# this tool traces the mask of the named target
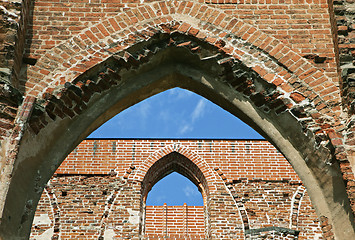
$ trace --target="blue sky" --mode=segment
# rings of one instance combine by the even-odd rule
[[[185,203],[189,206],[203,206],[203,201],[201,193],[199,192],[197,188],[190,180],[176,172],[173,172],[154,185],[152,189],[148,194],[146,205],[162,205],[165,203],[170,206],[182,205]]]
[[[253,139],[262,139],[264,138],[240,120],[228,112],[206,99],[192,92],[178,88],[174,88],[151,97],[123,111],[108,121],[90,135],[89,138],[192,138]]]
[[[151,97],[123,111],[108,121],[90,135],[89,138],[187,138],[244,139],[262,139],[264,138],[236,117],[208,100],[192,92],[178,88],[174,88]],[[185,201],[189,205],[203,205],[201,194],[197,191],[197,187],[190,181],[181,175],[176,173],[172,173],[158,182],[152,189],[147,198],[147,205],[163,205],[165,202],[168,205],[183,205]]]

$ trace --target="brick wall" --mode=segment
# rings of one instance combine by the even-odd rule
[[[316,187],[311,198],[317,198],[318,210],[329,218],[325,230],[333,223],[336,235],[355,234],[353,224],[355,208],[354,179],[354,86],[353,1],[299,0],[229,0],[153,1],[100,0],[60,1],[38,0],[32,1],[2,0],[0,42],[0,110],[1,171],[0,180],[0,236],[6,238],[10,235],[27,236],[36,203],[44,184],[63,158],[50,155],[61,145],[65,153],[94,128],[123,109],[169,87],[157,88],[155,84],[162,84],[161,78],[141,77],[142,85],[128,80],[137,76],[146,76],[146,66],[155,73],[161,73],[161,55],[167,56],[173,67],[178,62],[184,65],[170,79],[174,87],[182,87],[203,95],[233,113],[240,113],[258,129],[267,134],[291,161],[304,172],[311,172],[303,178],[307,185]],[[207,182],[220,181],[207,198],[214,199],[226,186],[233,188],[232,182],[262,180],[265,171],[255,168],[251,174],[231,170],[232,166],[221,166],[204,154],[205,165],[210,169]],[[246,211],[240,210],[241,218],[224,218],[235,222],[236,229],[223,230],[211,220],[208,234],[237,232],[244,228]],[[134,166],[129,160],[122,160],[129,168],[117,167],[113,170],[123,173],[123,179],[133,184],[136,173],[138,159],[134,155]],[[191,67],[212,77],[203,85],[208,91],[200,90],[200,77],[192,76],[187,70]],[[68,130],[68,126],[81,126],[72,130],[63,144],[51,136]],[[294,184],[300,180],[281,175],[273,176],[269,174],[267,181],[284,181]],[[259,164],[258,160],[248,160],[237,166],[248,169]],[[119,100],[120,93],[132,90],[132,96]],[[242,209],[235,200],[222,196],[230,204]],[[333,189],[339,190],[339,199],[332,198]],[[214,80],[221,88],[208,88]],[[208,149],[210,142],[202,142],[202,148]],[[218,205],[217,201],[212,201],[209,210]],[[139,209],[139,197],[132,206]],[[30,157],[25,152],[36,149]],[[111,96],[112,100],[104,101],[104,96]],[[294,151],[300,153],[301,158],[295,157]],[[112,107],[122,101],[127,104]],[[108,162],[106,172],[112,170]],[[276,139],[275,133],[285,140]],[[270,123],[270,127],[264,127],[264,123]],[[226,102],[220,101],[230,95]],[[270,173],[276,171],[271,165]],[[176,62],[176,53],[181,55]],[[323,182],[334,182],[333,186]],[[118,87],[122,82],[128,85]],[[233,148],[227,148],[228,155]],[[246,102],[249,107],[241,107]],[[78,176],[84,173],[72,173]],[[250,115],[255,110],[257,115]],[[192,146],[194,152],[198,147]]]
[[[354,63],[355,51],[354,38],[355,34],[354,15],[354,1],[344,0],[334,0],[335,23],[337,26],[337,41],[339,48],[339,53],[340,65],[342,73],[342,85],[344,105],[345,105],[350,115],[354,115],[355,111],[355,68]]]
[[[287,180],[299,182],[300,180],[290,165],[278,151],[268,141],[238,140],[198,140],[194,141],[186,140],[129,140],[125,139],[107,140],[98,139],[96,140],[86,140],[76,147],[73,151],[56,171],[57,174],[108,174],[113,170],[122,177],[131,165],[138,166],[152,155],[159,153],[159,149],[166,149],[170,146],[174,146],[181,145],[196,153],[208,162],[211,168],[218,167],[226,176],[230,180],[245,178],[251,180],[255,179],[276,180]],[[227,161],[232,159],[236,161]]]
[[[171,238],[182,238],[201,239],[205,239],[205,229],[204,206],[169,206],[165,205],[163,206],[146,206],[145,219],[145,236],[148,238],[162,238],[166,237]]]
[[[77,2],[56,2],[44,0],[35,0],[33,4],[33,11],[31,15],[32,22],[27,37],[26,57],[36,59],[46,56],[55,61],[62,57],[61,62],[67,60],[71,54],[80,49],[68,49],[63,46],[59,51],[65,50],[64,55],[54,56],[57,50],[49,54],[50,50],[70,39],[74,36],[80,36],[82,31],[91,25],[96,24],[113,17],[120,13],[132,11],[129,15],[122,17],[123,22],[116,23],[116,19],[99,26],[93,33],[85,32],[86,36],[84,40],[98,34],[103,37],[114,29],[124,29],[129,24],[154,16],[154,12],[159,15],[170,11],[174,13],[180,10],[185,14],[201,16],[207,14],[202,20],[207,20],[207,16],[218,16],[214,9],[222,10],[224,14],[219,17],[233,16],[259,29],[270,36],[274,37],[304,57],[310,60],[315,66],[320,68],[335,84],[339,81],[332,35],[328,4],[327,0],[297,1],[288,0],[272,1],[212,1],[208,0],[192,1],[173,1],[167,5],[161,1],[127,1],[117,0],[111,1],[99,0],[94,3],[88,0]],[[25,81],[32,78],[37,79],[40,74],[46,75],[50,73],[48,67],[43,67],[47,63],[41,63],[37,66],[30,66],[26,74],[29,79],[23,79],[22,85],[27,87],[27,91],[36,90],[41,87],[31,80]],[[207,4],[204,6],[198,5],[192,6],[196,3]],[[175,10],[168,10],[175,7]],[[70,67],[71,63],[66,66]]]
[[[46,186],[36,212],[35,219],[32,228],[31,239],[40,239],[45,236],[56,239],[106,239],[137,238],[140,234],[149,239],[161,239],[165,237],[172,239],[186,238],[197,239],[213,238],[220,239],[259,239],[263,236],[267,239],[322,239],[322,230],[317,216],[306,191],[297,175],[284,157],[268,141],[258,140],[220,140],[108,139],[84,140],[66,159]],[[183,158],[175,163],[188,165],[190,161],[189,171],[194,171],[194,165],[200,169],[206,182],[204,186],[198,186],[204,194],[204,206],[144,206],[144,184],[154,180],[150,172],[153,168],[158,175],[173,169],[164,167],[175,161],[178,152]],[[139,178],[142,172],[144,179]],[[180,171],[178,166],[175,171]]]
[[[22,66],[24,49],[25,47],[26,37],[31,8],[30,7],[30,1],[26,0],[14,0],[6,1],[1,1],[0,16],[0,81],[1,85],[5,83],[10,85],[12,87],[19,88],[19,79],[20,71]]]

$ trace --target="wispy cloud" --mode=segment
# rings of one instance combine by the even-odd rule
[[[186,185],[183,189],[183,191],[186,197],[193,197],[198,195],[199,194],[196,189],[195,190],[192,186]]]
[[[138,115],[139,115],[144,118],[147,118],[149,114],[149,113],[151,110],[151,103],[148,101],[145,101],[141,102],[141,103],[137,105],[137,110],[136,108]]]
[[[186,123],[184,124],[180,127],[179,132],[180,134],[184,134],[188,132],[193,130],[193,128],[190,123]]]
[[[204,115],[206,108],[206,100],[204,99],[200,99],[193,110],[190,115],[190,120],[188,121],[185,120],[185,121],[179,123],[181,127],[179,129],[179,133],[182,134],[184,134],[193,131],[194,127],[196,121]],[[186,117],[185,119],[187,119]]]
[[[121,131],[126,130],[132,129],[136,129],[138,123],[141,128],[142,128],[146,126],[149,119],[150,112],[152,111],[152,107],[150,102],[148,101],[143,101],[127,109],[126,109],[118,115],[114,117],[115,125],[120,128]]]
[[[206,101],[204,99],[200,99],[191,115],[191,119],[193,123],[194,122],[199,118],[203,116],[206,104]]]

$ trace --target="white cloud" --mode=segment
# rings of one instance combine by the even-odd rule
[[[181,134],[185,134],[185,133],[193,130],[193,127],[188,123],[183,125],[182,126],[179,130],[180,135]]]
[[[136,110],[140,117],[147,118],[149,113],[151,110],[151,105],[149,101],[142,101],[144,102],[140,102],[136,107]]]
[[[200,99],[192,112],[190,116],[192,120],[188,121],[181,122],[178,124],[182,127],[179,128],[179,133],[182,134],[193,131],[194,127],[196,121],[203,116],[205,112],[206,100],[204,99]]]
[[[183,191],[186,197],[192,197],[198,195],[198,193],[194,188],[194,187],[187,185],[183,188]]]
[[[191,115],[192,121],[193,122],[194,122],[199,118],[203,116],[205,110],[206,102],[204,99],[200,99]]]
[[[175,120],[172,117],[172,113],[168,110],[166,109],[164,109],[159,112],[159,116],[160,120],[161,120],[165,123],[163,124],[168,124],[171,120]]]

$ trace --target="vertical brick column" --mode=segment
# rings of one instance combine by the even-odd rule
[[[188,207],[186,203],[185,202],[182,208],[183,213],[182,216],[182,229],[183,227],[182,232],[184,237],[188,237],[189,231],[189,220]]]
[[[164,218],[162,222],[163,224],[164,233],[164,237],[166,237],[167,238],[169,233],[168,228],[168,207],[166,203],[164,203],[163,208],[163,216]]]

